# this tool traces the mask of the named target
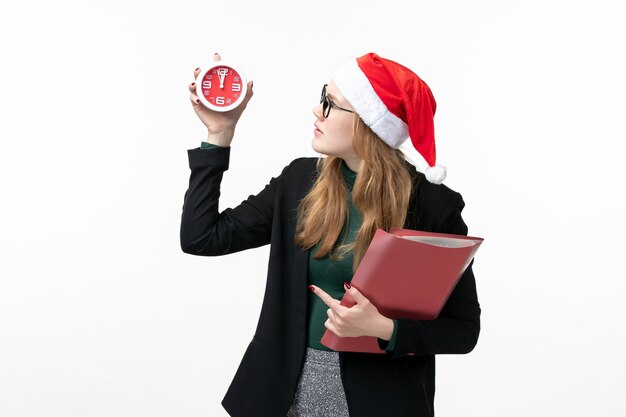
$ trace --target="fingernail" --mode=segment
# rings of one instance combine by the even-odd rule
[[[195,86],[195,82],[192,82],[191,85],[193,88]]]
[[[309,290],[310,290],[314,292],[315,290],[315,288],[311,285],[308,286]]]
[[[199,99],[195,99],[195,103],[197,104],[201,103],[199,101]]]
[[[199,67],[195,69],[195,71],[199,71],[201,69]]]
[[[217,51],[215,54],[214,52],[214,55],[218,55]]]
[[[349,289],[351,288],[351,286],[349,282],[344,282],[345,287]]]

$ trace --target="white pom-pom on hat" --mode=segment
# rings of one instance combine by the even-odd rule
[[[430,182],[434,184],[441,184],[445,179],[447,174],[446,167],[442,165],[436,165],[433,167],[426,167],[425,173],[426,179]]]

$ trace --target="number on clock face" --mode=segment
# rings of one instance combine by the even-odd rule
[[[226,107],[231,105],[239,99],[242,89],[242,77],[233,69],[227,66],[218,66],[207,72],[203,78],[201,83],[203,96],[207,101],[216,106]]]

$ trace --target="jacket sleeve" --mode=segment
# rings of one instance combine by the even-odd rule
[[[272,178],[262,191],[255,195],[251,195],[235,208],[227,208],[219,214],[218,207],[221,180],[224,172],[229,168],[230,147],[215,147],[188,149],[189,166],[191,170],[188,188],[184,196],[180,230],[180,242],[182,251],[189,254],[207,256],[219,256],[261,246],[270,242],[275,196],[280,183],[282,174]],[[284,172],[291,164],[282,171]]]
[[[443,308],[439,316],[434,320],[420,320],[398,319],[398,325],[394,349],[390,352],[392,359],[409,354],[422,355],[449,354],[463,354],[472,351],[478,340],[480,329],[480,315],[481,311],[477,296],[476,285],[472,267],[473,259],[462,275]],[[463,198],[455,191],[447,204],[434,231],[444,233],[466,235],[468,230],[461,216],[461,212],[464,206]],[[379,338],[379,345],[383,348],[383,341]]]

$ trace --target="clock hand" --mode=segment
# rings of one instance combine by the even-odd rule
[[[221,69],[217,71],[220,79],[220,88],[224,89],[224,81],[227,69]]]

